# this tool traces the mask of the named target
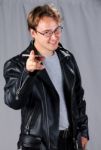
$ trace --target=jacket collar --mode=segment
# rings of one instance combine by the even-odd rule
[[[70,53],[68,50],[64,49],[61,43],[59,43],[59,45],[57,49],[56,50],[57,53],[60,60],[60,61],[64,59],[66,57],[68,57],[69,59]],[[38,51],[37,50],[34,45],[34,41],[32,40],[30,43],[30,44],[26,50],[22,52],[28,54],[29,54],[31,50],[34,50],[36,52],[34,53],[38,55],[39,54],[40,55]]]

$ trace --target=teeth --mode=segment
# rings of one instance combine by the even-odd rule
[[[52,44],[57,44],[55,43],[49,43]]]

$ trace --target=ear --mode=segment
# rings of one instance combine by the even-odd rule
[[[29,30],[32,38],[36,37],[35,36],[35,31],[32,29]]]

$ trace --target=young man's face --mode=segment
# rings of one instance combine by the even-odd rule
[[[51,53],[55,50],[57,49],[58,45],[59,41],[60,43],[61,32],[61,28],[60,24],[56,22],[53,18],[49,17],[43,17],[43,19],[41,19],[36,29],[36,33],[33,29],[31,32],[32,39],[33,37],[35,41],[35,46],[40,53],[43,52],[41,53],[46,52],[47,54],[47,52]]]

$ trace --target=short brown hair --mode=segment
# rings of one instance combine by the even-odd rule
[[[61,16],[58,10],[52,5],[45,4],[45,5],[35,7],[28,15],[27,20],[28,25],[28,29],[29,29],[31,28],[35,30],[38,25],[38,24],[40,20],[41,19],[46,16],[49,17],[53,18],[56,22],[61,22],[62,20]]]

